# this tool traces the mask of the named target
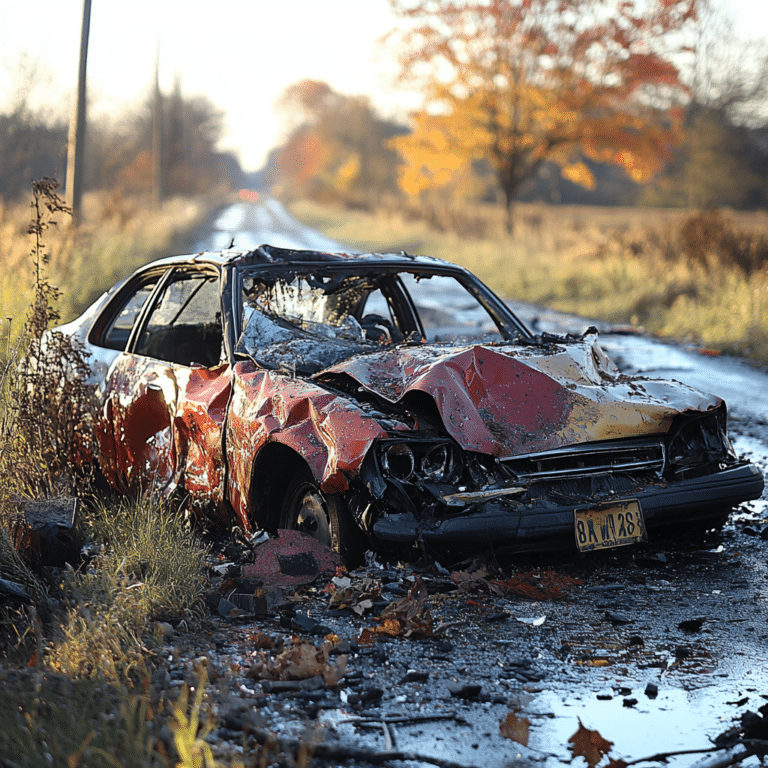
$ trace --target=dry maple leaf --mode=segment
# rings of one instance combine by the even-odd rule
[[[372,633],[370,629],[364,628],[361,633],[357,639],[358,645],[365,646],[370,646],[375,644],[375,634]]]
[[[514,712],[510,711],[504,720],[502,720],[499,727],[501,735],[524,746],[528,746],[530,723],[529,718],[518,718]]]
[[[328,603],[329,608],[340,610],[351,606],[355,601],[355,594],[353,588],[337,589],[331,596]]]
[[[568,739],[568,743],[573,745],[570,747],[573,757],[583,756],[590,768],[594,768],[604,755],[608,753],[614,743],[603,738],[597,730],[591,730],[585,727],[578,718],[579,727],[575,733]]]
[[[377,634],[385,634],[394,637],[400,636],[403,631],[402,623],[398,620],[393,618],[391,619],[384,619],[380,625],[376,627],[370,628],[370,631]]]
[[[300,640],[295,642],[281,653],[268,665],[262,665],[260,676],[266,676],[272,679],[293,680],[300,680],[318,676],[322,677],[326,685],[336,685],[344,675],[346,669],[347,655],[341,655],[332,663],[330,659],[330,649],[334,645],[330,642],[325,642],[320,648],[316,648],[312,643],[304,640]]]
[[[393,636],[399,636],[419,638],[430,637],[433,631],[432,619],[429,610],[425,609],[425,604],[428,597],[428,590],[419,576],[406,596],[388,605],[381,613],[380,617],[382,621],[380,626],[367,629],[372,634],[387,634]]]

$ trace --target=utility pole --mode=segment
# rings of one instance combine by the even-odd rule
[[[164,194],[163,185],[163,136],[162,113],[162,96],[159,84],[159,70],[160,44],[158,40],[156,59],[153,105],[153,129],[152,152],[152,205],[154,210],[160,210]]]
[[[82,201],[83,179],[83,161],[85,145],[86,121],[86,78],[88,45],[91,9],[91,0],[84,0],[78,78],[77,102],[70,125],[67,168],[66,191],[67,200],[73,211],[73,219],[78,222]]]

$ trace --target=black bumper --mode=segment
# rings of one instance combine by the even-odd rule
[[[501,501],[490,501],[470,512],[440,519],[419,521],[411,513],[391,514],[376,521],[373,528],[374,535],[382,541],[403,544],[421,542],[434,547],[466,548],[492,545],[524,551],[575,549],[574,524],[574,510],[577,505],[561,506],[549,503],[540,507],[524,507]],[[707,476],[661,485],[648,486],[630,497],[639,500],[648,532],[667,526],[716,520],[743,501],[760,498],[765,482],[759,470],[751,464],[743,464]]]

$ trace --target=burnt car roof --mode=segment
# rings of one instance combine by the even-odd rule
[[[289,249],[264,244],[255,249],[246,251],[234,248],[217,251],[203,251],[193,255],[181,255],[168,257],[152,262],[153,266],[172,265],[182,263],[206,263],[221,267],[240,263],[249,266],[327,264],[362,264],[378,262],[385,262],[391,265],[437,267],[451,271],[468,272],[464,268],[452,263],[435,257],[409,254],[404,251],[399,253],[353,252],[335,252],[306,249]]]
[[[380,262],[384,261],[393,265],[411,265],[418,264],[426,266],[438,266],[451,269],[457,269],[456,265],[446,261],[432,257],[412,255],[402,251],[398,254],[390,253],[332,252],[313,250],[303,250],[282,248],[268,245],[262,245],[244,257],[246,264],[297,264],[318,263],[329,264],[333,263],[342,264]]]

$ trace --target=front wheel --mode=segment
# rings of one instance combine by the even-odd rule
[[[347,567],[353,568],[362,561],[365,548],[362,533],[352,518],[340,496],[323,494],[308,468],[296,473],[287,488],[279,516],[279,528],[297,530],[301,531],[323,543],[340,555]]]

